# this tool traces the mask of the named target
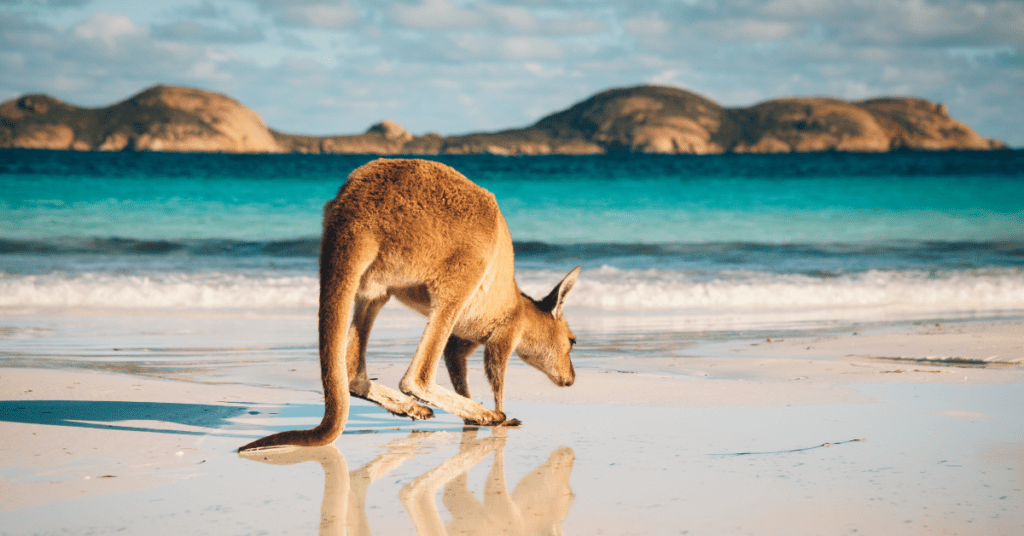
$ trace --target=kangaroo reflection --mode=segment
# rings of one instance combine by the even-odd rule
[[[505,480],[503,450],[507,428],[494,428],[492,437],[478,438],[476,429],[464,431],[459,453],[404,487],[399,495],[421,535],[470,534],[560,534],[562,522],[575,496],[568,484],[574,458],[574,452],[566,447],[556,449],[545,463],[521,479],[510,496]],[[493,452],[494,460],[486,481],[482,503],[469,491],[467,471]],[[442,522],[435,501],[436,491],[444,486],[443,502],[454,520],[445,527]]]
[[[491,436],[479,438],[477,428],[468,428],[462,433],[458,453],[403,487],[398,494],[420,535],[475,534],[508,534],[513,535],[562,534],[561,525],[574,499],[569,480],[575,456],[571,448],[561,447],[552,452],[547,461],[522,478],[510,495],[505,479],[504,454],[507,428],[493,428]],[[308,461],[319,462],[326,473],[320,530],[321,535],[337,534],[371,535],[366,513],[366,493],[371,484],[422,452],[423,444],[448,437],[444,432],[413,432],[407,437],[385,445],[388,451],[349,474],[343,455],[332,445],[310,448],[289,448],[242,452],[241,456],[263,462],[282,465]],[[467,471],[494,453],[494,459],[486,479],[482,501],[470,493]],[[443,504],[453,519],[447,526],[442,520],[435,497],[443,486]]]
[[[325,472],[324,492],[321,512],[320,535],[345,535],[347,509],[350,493],[350,477],[345,459],[333,444],[323,446],[306,448],[296,447],[276,447],[264,450],[256,449],[240,453],[241,457],[277,465],[289,465],[309,461],[317,461]]]

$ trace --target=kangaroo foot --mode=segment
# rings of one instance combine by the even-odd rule
[[[476,422],[466,419],[464,423],[476,426],[492,426],[496,427],[496,428],[500,426],[510,428],[514,428],[522,426],[522,421],[518,419],[506,419],[495,422],[491,422],[485,423]]]
[[[375,382],[371,382],[368,392],[364,394],[352,393],[358,397],[370,401],[384,408],[394,415],[401,417],[408,417],[414,420],[426,420],[431,418],[435,415],[430,408],[418,403],[411,397],[383,386]]]
[[[415,382],[403,378],[400,387],[403,393],[419,402],[443,409],[462,418],[465,423],[471,425],[492,426],[505,421],[506,417],[503,412],[493,411],[474,401],[437,385],[419,385]]]
[[[432,418],[434,415],[433,411],[428,407],[413,402],[403,413],[393,412],[395,415],[403,417],[409,417],[413,420],[426,420]]]
[[[408,417],[415,421],[418,420],[426,420],[431,418],[435,415],[430,408],[417,403],[410,400],[408,403],[400,406],[383,406],[392,414],[399,417]]]
[[[502,426],[506,421],[505,413],[487,410],[484,410],[485,412],[474,418],[465,418],[464,423],[468,425],[487,426]]]

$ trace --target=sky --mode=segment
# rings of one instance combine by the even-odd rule
[[[984,136],[999,138],[1018,148],[1024,145],[1024,0],[550,0],[397,0],[175,0],[119,2],[106,0],[0,0],[0,101],[28,93],[46,93],[74,105],[94,107],[116,103],[155,84],[186,85],[226,94],[258,112],[270,127],[287,133],[321,135],[358,133],[385,119],[394,120],[416,135],[435,132],[447,135],[522,127],[606,89],[653,83],[687,89],[731,107],[791,96],[830,96],[854,100],[891,95],[915,96],[946,103],[951,113]]]

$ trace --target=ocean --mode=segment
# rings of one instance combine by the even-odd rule
[[[575,265],[584,271],[565,311],[570,321],[583,317],[593,331],[616,328],[706,331],[915,319],[1011,316],[1024,312],[1024,151],[988,152],[678,156],[630,154],[512,157],[481,155],[429,157],[450,165],[496,195],[515,241],[518,282],[527,293],[541,297]],[[364,155],[261,155],[65,152],[0,150],[0,308],[9,319],[23,312],[98,311],[129,315],[142,311],[262,312],[286,309],[315,313],[318,293],[317,256],[322,208],[354,168],[376,157]]]

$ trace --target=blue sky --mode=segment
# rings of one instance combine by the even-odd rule
[[[299,134],[344,134],[361,132],[382,119],[395,120],[414,133],[456,134],[524,126],[604,89],[650,83],[686,88],[729,106],[743,106],[778,97],[820,95],[859,99],[883,95],[913,95],[947,103],[951,113],[985,136],[1000,138],[1017,147],[1024,146],[1024,3],[1020,0],[773,0],[762,2],[739,0],[537,0],[515,1],[422,0],[382,1],[342,0],[166,0],[158,2],[119,2],[104,0],[0,0],[0,101],[31,92],[45,92],[72,104],[94,107],[114,103],[157,83],[187,85],[224,93],[255,109],[273,129]]]

